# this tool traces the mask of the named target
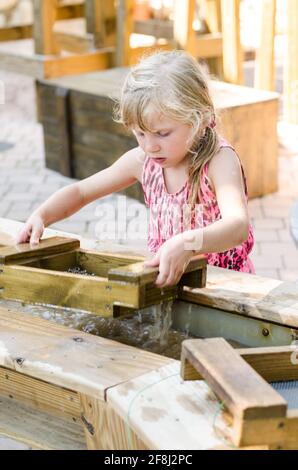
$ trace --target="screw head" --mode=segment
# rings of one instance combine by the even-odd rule
[[[268,329],[267,328],[263,328],[262,331],[262,335],[266,337],[269,336],[270,333]]]

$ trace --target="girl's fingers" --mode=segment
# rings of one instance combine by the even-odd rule
[[[40,229],[34,229],[32,232],[30,239],[30,244],[34,245],[38,244],[40,239],[41,235],[42,234]]]
[[[26,228],[23,228],[16,238],[16,244],[25,243],[29,241],[31,231],[30,229],[25,227]]]

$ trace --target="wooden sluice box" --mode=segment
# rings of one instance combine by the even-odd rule
[[[0,296],[5,299],[14,299],[34,303],[55,305],[83,310],[104,316],[119,316],[124,309],[138,309],[179,297],[179,285],[172,288],[159,289],[154,285],[158,272],[158,268],[147,268],[143,266],[144,259],[136,256],[129,258],[125,256],[97,252],[80,249],[80,244],[79,240],[56,237],[43,240],[33,248],[29,243],[15,246],[0,246]],[[206,283],[206,259],[200,259],[191,261],[180,281],[180,285],[187,285],[191,287],[204,287]]]
[[[87,245],[82,239],[80,248],[77,240],[56,239],[54,245],[49,237],[33,250],[24,244],[22,248],[8,247],[9,241],[3,238],[0,284],[1,288],[0,308],[0,434],[25,442],[35,448],[64,449],[171,449],[266,448],[298,449],[297,430],[298,412],[279,393],[275,395],[268,384],[258,382],[257,395],[248,397],[246,392],[251,374],[244,370],[245,381],[232,349],[226,350],[222,343],[208,343],[215,340],[196,340],[194,351],[187,346],[182,355],[182,362],[28,315],[25,307],[32,302],[32,292],[47,295],[49,290],[60,292],[52,295],[64,305],[79,287],[85,292],[88,288],[87,281],[109,284],[129,285],[128,291],[135,282],[130,282],[132,273],[126,266],[143,262],[141,256],[93,252],[93,261],[77,261],[85,259]],[[177,300],[175,288],[166,298],[176,298],[173,307],[173,323],[175,328],[187,323],[191,334],[207,338],[220,336],[254,347],[234,350],[267,382],[290,381],[294,384],[298,379],[298,346],[293,343],[298,337],[298,298],[297,285],[217,268],[208,267],[206,287],[179,286]],[[16,282],[20,284],[32,272],[48,279],[40,283],[39,276],[29,276],[21,295],[28,299],[20,303],[17,310],[11,307],[11,301],[4,299],[14,297],[18,289],[13,273],[18,273]],[[115,307],[126,310],[126,298],[123,293],[115,302],[109,290],[105,302]],[[139,288],[150,285],[157,273],[147,273],[142,284],[140,272],[132,274]],[[102,276],[89,276],[64,272],[79,266],[82,270]],[[60,280],[52,290],[50,282],[58,276]],[[69,289],[69,297],[65,298],[64,279]],[[217,364],[213,365],[210,348],[217,358]],[[0,218],[0,230],[6,227],[7,222]],[[151,305],[152,297],[145,298],[143,305]],[[204,280],[204,269],[194,274]],[[57,234],[47,229],[44,236]],[[154,291],[154,301],[161,299]],[[100,256],[99,269],[95,254]],[[10,233],[15,233],[16,227],[12,226]],[[134,299],[139,298],[135,289]],[[94,302],[85,306],[95,306]]]

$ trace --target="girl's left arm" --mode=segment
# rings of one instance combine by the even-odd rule
[[[223,147],[218,154],[214,156],[209,166],[209,177],[215,193],[222,218],[206,227],[188,231],[173,237],[164,243],[152,260],[146,262],[146,266],[159,266],[159,274],[156,283],[159,288],[174,285],[178,283],[190,259],[196,254],[200,254],[226,251],[240,244],[247,239],[249,231],[249,219],[241,165],[238,157],[232,149]]]
[[[235,152],[230,148],[223,148],[214,157],[210,163],[209,168],[209,177],[214,190],[221,215],[221,219],[208,226],[203,229],[198,229],[184,234],[189,236],[193,235],[197,240],[197,245],[193,248],[200,253],[222,252],[239,245],[248,238],[249,230],[249,218],[242,171],[239,159]]]

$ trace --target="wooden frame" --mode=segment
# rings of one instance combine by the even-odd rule
[[[183,343],[181,362],[181,377],[185,380],[193,380],[204,379],[223,403],[229,415],[227,419],[231,421],[229,437],[234,445],[240,446],[267,445],[273,448],[298,448],[298,410],[287,411],[287,402],[264,380],[298,380],[298,361],[293,359],[293,354],[297,358],[298,351],[296,346],[277,348],[234,350],[222,337],[204,340],[188,340]]]
[[[2,266],[0,272],[0,286],[1,298],[22,300],[28,302],[49,304],[80,309],[105,316],[116,316],[121,314],[121,308],[137,309],[156,304],[162,301],[179,297],[179,286],[160,290],[154,285],[158,274],[158,268],[144,268],[143,263],[144,258],[133,257],[129,258],[119,255],[95,252],[79,249],[79,241],[55,237],[50,239],[43,240],[34,248],[28,244],[0,248],[0,262]],[[190,262],[178,285],[199,286],[203,287],[206,283],[206,260],[201,258]],[[78,268],[91,274],[74,274],[73,268]]]

